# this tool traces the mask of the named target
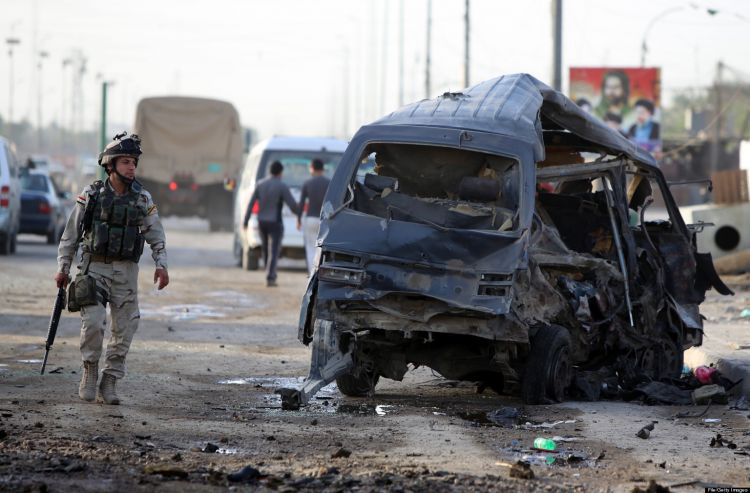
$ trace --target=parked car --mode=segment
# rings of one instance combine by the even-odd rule
[[[253,215],[246,234],[243,234],[242,223],[251,197],[257,182],[270,174],[269,169],[271,162],[280,161],[284,167],[282,179],[290,188],[295,200],[299,201],[302,184],[310,177],[309,168],[313,159],[321,159],[324,163],[324,174],[330,178],[335,170],[347,146],[346,142],[331,138],[301,137],[273,137],[259,143],[253,147],[242,170],[235,198],[234,217],[234,253],[237,264],[248,270],[257,270],[260,264],[261,252],[261,244],[258,229],[257,217]],[[282,242],[281,257],[304,259],[304,243],[302,233],[296,229],[296,218],[286,206],[282,213],[284,225],[284,234]]]
[[[17,242],[17,236],[20,227],[21,205],[21,192],[18,177],[20,170],[14,143],[0,136],[0,256],[15,253]]]
[[[695,230],[686,227],[663,176],[652,156],[577,107],[570,99],[525,73],[485,81],[464,91],[410,104],[357,131],[329,186],[320,231],[321,258],[303,299],[299,328],[299,341],[313,344],[310,373],[301,388],[281,389],[283,408],[301,406],[324,385],[335,380],[341,392],[352,397],[372,393],[380,377],[401,380],[410,365],[430,367],[447,378],[478,382],[501,392],[518,393],[529,405],[562,400],[572,389],[597,399],[602,388],[612,391],[642,382],[680,376],[684,350],[702,343],[702,319],[698,308],[709,288],[731,295],[716,273],[710,254],[695,252]],[[668,220],[649,221],[644,211],[659,197],[668,211]],[[359,181],[358,167],[370,156],[376,166]]]
[[[21,175],[21,213],[20,232],[46,236],[48,245],[58,243],[64,229],[67,216],[65,202],[68,198],[65,192],[58,192],[53,180],[46,173],[33,170],[28,170]]]

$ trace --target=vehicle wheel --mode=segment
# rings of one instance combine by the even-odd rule
[[[379,375],[363,371],[356,375],[352,373],[347,373],[337,378],[336,379],[336,383],[342,394],[351,397],[366,397],[372,393],[379,380]]]
[[[258,270],[259,266],[259,252],[255,249],[244,249],[242,257],[242,266],[244,270]]]
[[[11,237],[10,246],[10,252],[11,254],[15,254],[17,249],[17,233],[13,233]]]
[[[221,230],[222,225],[219,221],[218,218],[210,217],[209,218],[209,228],[210,232],[217,232]]]
[[[11,252],[11,234],[0,234],[0,255],[9,255]]]
[[[521,388],[523,401],[527,404],[544,404],[552,401],[559,402],[563,400],[571,381],[570,336],[565,328],[553,325],[545,325],[539,329],[531,341],[531,348],[526,363]]]

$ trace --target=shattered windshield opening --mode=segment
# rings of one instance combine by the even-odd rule
[[[349,207],[363,213],[392,220],[426,224],[442,229],[466,229],[508,232],[518,228],[517,214],[519,203],[520,175],[517,161],[507,157],[455,148],[421,145],[376,143],[368,145],[362,154],[354,188],[354,199]]]

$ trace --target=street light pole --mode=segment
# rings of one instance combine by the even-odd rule
[[[108,141],[106,133],[107,119],[107,109],[108,87],[109,85],[114,84],[110,81],[104,80],[102,82],[102,97],[101,116],[100,139],[100,149],[104,149]],[[104,173],[103,168],[99,167],[99,176],[102,180],[104,177]]]
[[[43,120],[42,116],[43,100],[43,70],[42,72],[43,64],[43,59],[48,57],[49,53],[45,51],[40,51],[37,67],[38,68],[37,85],[38,92],[37,97],[37,121],[38,143],[38,147],[40,152],[42,151],[43,143]]]
[[[20,39],[16,38],[7,38],[6,42],[8,46],[9,66],[9,102],[8,123],[11,124],[13,120],[13,109],[14,87],[13,55],[13,47],[20,44]]]

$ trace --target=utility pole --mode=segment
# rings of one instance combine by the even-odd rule
[[[108,86],[113,83],[104,79],[102,82],[102,94],[100,131],[100,149],[103,150],[108,142],[107,131],[107,110]],[[104,178],[104,168],[100,167],[98,168],[100,180]]]
[[[560,91],[562,90],[562,16],[563,0],[552,0],[553,50],[553,86],[555,90]]]
[[[468,88],[470,84],[470,0],[465,0],[465,14],[464,18],[465,28],[465,43],[464,66],[463,87]]]
[[[64,129],[66,125],[66,99],[67,95],[66,86],[66,67],[72,63],[71,58],[65,58],[62,62],[62,67],[61,71],[62,75],[61,86],[61,97],[60,101],[61,105],[60,110],[60,119],[59,124],[60,140],[61,146],[64,142]]]
[[[716,77],[714,83],[715,111],[715,119],[713,141],[711,148],[711,172],[720,171],[722,127],[723,111],[722,91],[724,62],[718,60],[716,70]]]
[[[13,52],[14,46],[20,45],[20,40],[17,38],[11,38],[13,37],[5,39],[8,46],[9,66],[9,101],[8,122],[9,126],[13,121],[13,111],[14,89],[14,82],[13,59]]]
[[[426,50],[425,73],[425,98],[429,100],[431,93],[431,37],[432,13],[432,0],[427,0],[427,15],[426,38]]]
[[[38,71],[37,80],[37,88],[38,92],[37,97],[37,121],[38,143],[38,148],[40,152],[43,150],[43,120],[42,116],[43,108],[43,60],[49,56],[49,53],[45,51],[40,51],[37,56],[39,56],[37,66]]]

